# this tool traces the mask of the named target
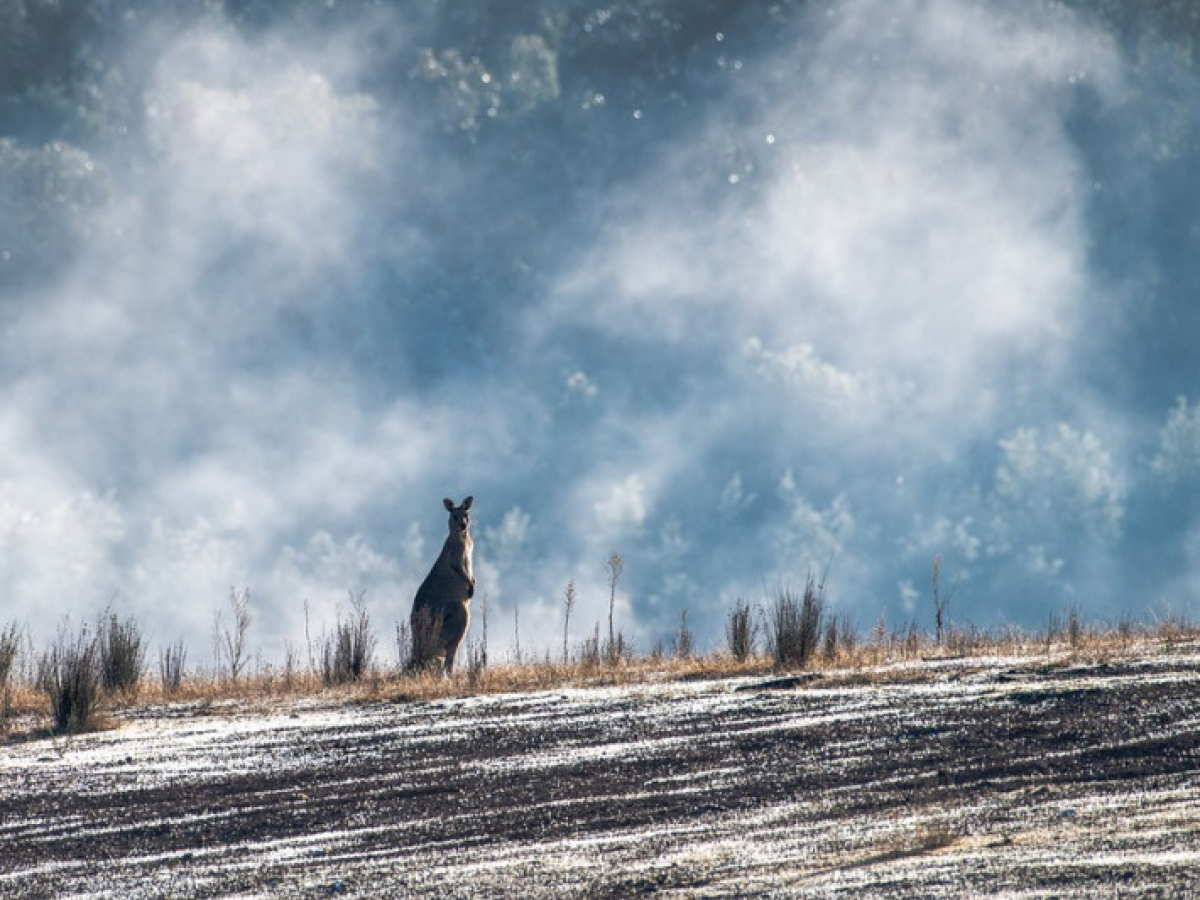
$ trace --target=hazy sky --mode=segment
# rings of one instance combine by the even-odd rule
[[[26,131],[0,126],[0,620],[20,620],[41,641],[65,615],[88,620],[108,604],[140,621],[155,645],[183,637],[199,662],[209,653],[212,619],[233,586],[251,590],[254,646],[268,659],[305,640],[304,600],[313,634],[330,625],[349,591],[364,593],[388,660],[393,632],[446,535],[442,497],[475,496],[477,603],[488,596],[492,648],[509,646],[519,604],[523,648],[559,646],[563,586],[577,581],[576,640],[605,614],[607,554],[624,554],[620,623],[645,650],[687,610],[702,645],[717,645],[732,602],[828,570],[828,601],[866,630],[880,617],[930,626],[930,561],[940,553],[945,579],[962,575],[950,614],[958,623],[1039,625],[1072,603],[1094,618],[1196,611],[1200,549],[1200,359],[1192,351],[1200,270],[1196,202],[1198,79],[1164,41],[1138,40],[1063,8],[947,0],[813,4],[768,27],[733,4],[713,21],[674,23],[688,52],[662,65],[660,92],[620,82],[621,62],[585,68],[587,46],[622,23],[604,10],[537,19],[489,56],[474,56],[428,15],[360,14],[321,30],[283,18],[250,29],[218,12],[176,21],[131,15],[96,79],[103,102],[138,124],[116,142]]]

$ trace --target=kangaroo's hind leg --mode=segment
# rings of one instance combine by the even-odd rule
[[[441,637],[445,648],[445,671],[447,675],[452,673],[455,657],[458,650],[467,632],[469,624],[469,609],[466,603],[454,605],[446,610],[445,617],[443,621]]]

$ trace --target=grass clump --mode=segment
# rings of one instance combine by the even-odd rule
[[[111,609],[101,616],[97,634],[98,656],[102,686],[109,694],[120,693],[130,697],[136,696],[144,669],[145,653],[141,631],[135,620],[131,618],[122,623]]]
[[[681,615],[678,629],[672,640],[672,652],[675,657],[681,659],[687,659],[693,656],[695,649],[695,640],[694,635],[687,621],[688,609],[683,609]]]
[[[55,731],[62,733],[73,733],[87,730],[93,727],[101,695],[102,679],[97,638],[88,634],[86,624],[75,637],[69,637],[65,624],[39,663],[38,684],[48,697]]]
[[[727,647],[731,656],[739,663],[743,663],[755,654],[756,649],[757,627],[753,618],[751,604],[739,597],[728,617],[726,624]]]
[[[322,680],[327,686],[361,681],[368,674],[374,655],[376,640],[371,630],[370,618],[361,592],[356,595],[351,592],[350,599],[351,612],[344,621],[339,614],[334,634],[326,638],[322,650]]]
[[[853,656],[857,648],[857,634],[848,615],[828,615],[823,627],[821,642],[821,653],[823,661],[827,664],[833,664],[837,662],[840,653],[849,656]]]
[[[814,656],[820,636],[824,612],[824,586],[818,586],[810,574],[802,595],[798,595],[794,589],[784,584],[778,586],[769,602],[767,613],[766,639],[773,663],[776,668],[793,668],[806,666]]]

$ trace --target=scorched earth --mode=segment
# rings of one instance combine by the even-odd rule
[[[1156,647],[1106,660],[983,658],[933,661],[783,678],[766,677],[572,689],[430,701],[331,698],[174,704],[122,711],[118,727],[94,734],[10,743],[0,748],[0,893],[7,897],[631,896],[939,897],[1176,897],[1200,892],[1200,657],[1194,649]]]

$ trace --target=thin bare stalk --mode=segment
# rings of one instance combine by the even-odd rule
[[[575,581],[571,579],[564,590],[564,619],[563,642],[563,663],[566,664],[569,660],[569,626],[571,614],[576,602],[576,592]]]

